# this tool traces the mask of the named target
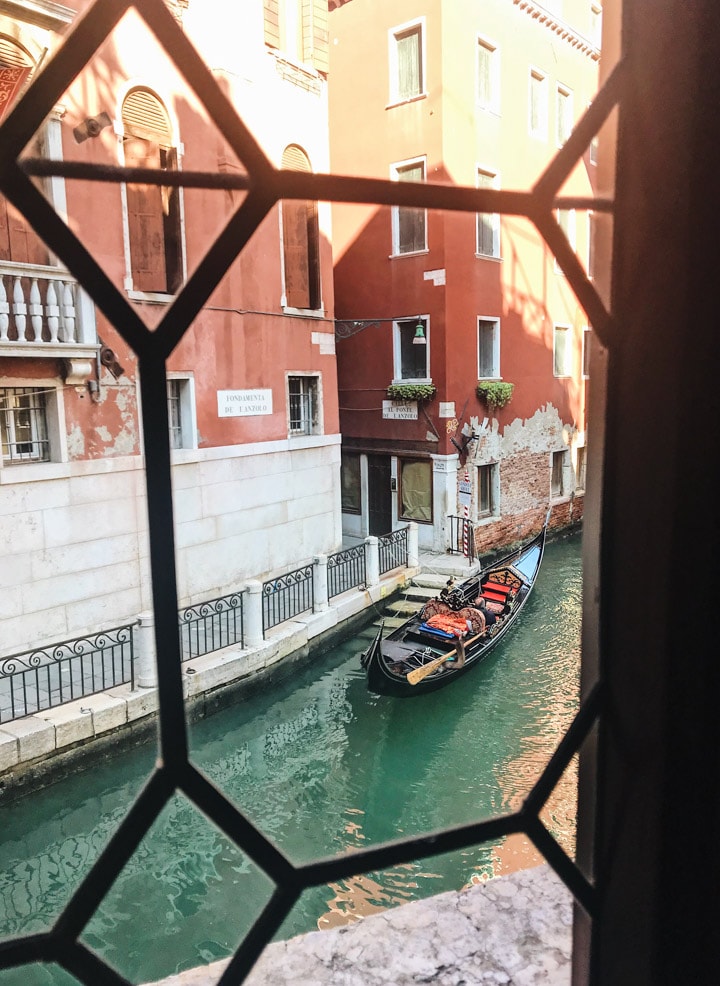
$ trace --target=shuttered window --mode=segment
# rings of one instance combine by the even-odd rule
[[[315,67],[318,72],[327,73],[329,68],[328,11],[326,0],[264,0],[263,6],[264,22],[264,40],[269,47],[281,50],[292,57],[297,57],[307,64]]]
[[[127,183],[128,233],[133,290],[155,293],[175,293],[182,282],[182,253],[179,198],[179,189],[145,184]],[[149,90],[137,89],[129,93],[123,104],[122,115],[124,132],[123,145],[126,166],[177,171],[177,154],[172,142],[170,122],[163,104]]]
[[[400,207],[395,207],[393,211],[393,253],[402,254],[423,251],[427,248],[426,231],[426,210],[422,208]],[[425,180],[425,162],[416,162],[411,164],[395,167],[395,180],[404,181],[421,182]]]
[[[319,228],[318,222],[317,203],[313,201],[283,200],[282,205],[282,224],[286,307],[317,311],[321,306],[320,283]],[[304,152],[294,144],[285,149],[282,160],[282,167],[286,169],[311,172],[310,162]]]
[[[25,264],[46,265],[50,262],[47,248],[27,222],[5,198],[0,194],[0,259]],[[31,56],[21,45],[4,35],[0,35],[0,121],[11,108],[29,82],[34,66]],[[28,150],[32,156],[42,156],[42,135],[38,133],[34,146]]]

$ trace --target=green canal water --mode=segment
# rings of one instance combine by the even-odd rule
[[[515,628],[486,661],[465,678],[436,693],[412,699],[381,698],[367,693],[358,656],[373,635],[373,628],[319,656],[290,679],[191,726],[190,740],[193,760],[296,864],[457,823],[492,817],[518,808],[575,712],[578,699],[581,604],[581,536],[577,534],[548,544],[537,585]],[[230,955],[271,893],[270,881],[184,798],[176,797],[159,817],[84,932],[83,940],[133,982],[145,982]],[[49,929],[131,805],[154,763],[155,745],[128,751],[0,810],[0,937],[20,935]],[[306,891],[276,937],[337,926],[374,912],[450,890],[541,862],[525,839],[517,837]],[[571,768],[548,804],[544,821],[569,854],[574,852],[575,779]],[[37,965],[0,972],[1,986],[69,986],[77,981],[56,967]]]

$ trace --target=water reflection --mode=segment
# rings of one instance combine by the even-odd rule
[[[404,701],[369,695],[357,658],[373,631],[337,647],[290,680],[191,727],[193,762],[296,863],[355,850],[396,838],[516,810],[540,774],[575,711],[578,698],[581,581],[579,536],[549,545],[535,591],[509,638],[474,673],[438,692]],[[176,797],[156,821],[88,927],[84,939],[134,982],[159,977],[231,954],[271,893],[270,881],[182,797]],[[121,820],[152,767],[154,748],[136,749],[0,812],[0,932],[3,936],[48,929]],[[541,861],[526,839],[516,837],[308,890],[285,921],[279,939],[316,928],[334,927],[407,901],[461,887]],[[575,767],[567,771],[542,816],[548,828],[570,855],[574,851]],[[28,986],[67,981],[24,968],[2,982]]]

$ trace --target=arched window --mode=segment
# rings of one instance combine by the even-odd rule
[[[29,264],[47,265],[49,261],[47,248],[25,220],[4,197],[0,195],[0,260]],[[12,38],[0,33],[0,119],[11,109],[12,105],[28,83],[34,67],[34,62],[28,51]],[[42,135],[38,135],[30,152],[35,156],[42,156]]]
[[[183,280],[179,188],[129,183],[126,185],[127,225],[131,286],[134,291],[175,294]],[[173,144],[170,122],[165,107],[155,95],[143,88],[131,90],[124,101],[122,108],[124,162],[127,167],[141,167],[172,171],[177,170],[177,152]]]
[[[317,203],[313,201],[283,200],[282,205],[282,221],[285,289],[285,303],[288,308],[315,310],[321,308],[319,232]],[[282,168],[310,172],[310,162],[302,149],[295,145],[289,145],[283,153]]]

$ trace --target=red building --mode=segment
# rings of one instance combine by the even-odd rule
[[[581,517],[584,486],[589,323],[549,248],[532,223],[522,216],[421,208],[406,206],[333,206],[333,230],[343,488],[343,527],[347,535],[381,534],[406,520],[418,521],[420,546],[438,551],[459,547],[464,525],[450,518],[469,519],[478,550],[520,539],[552,505],[554,526],[570,523]],[[478,189],[526,191],[539,179],[593,99],[597,84],[601,8],[591,0],[487,0],[481,4],[465,0],[348,0],[330,5],[330,108],[331,164],[334,173]],[[554,218],[583,266],[590,268],[590,214],[571,204],[592,195],[596,177],[592,145],[563,185]]]
[[[328,171],[327,88],[327,4],[315,0],[299,3],[168,0],[168,7],[249,130],[248,161],[237,160],[195,93],[132,7],[109,30],[24,153],[70,164],[158,168],[239,178],[235,188],[167,185],[54,177],[36,180],[62,220],[78,235],[107,280],[152,332],[245,195],[242,182],[257,161],[304,171]],[[182,606],[236,589],[243,580],[288,570],[342,544],[338,487],[340,448],[334,339],[329,205],[287,200],[273,207],[167,359],[167,404],[173,465],[175,530]],[[4,653],[109,625],[150,609],[138,361],[135,353],[7,197],[0,198],[0,557]],[[37,0],[0,6],[0,122],[9,123],[36,75],[49,65],[89,3]]]

